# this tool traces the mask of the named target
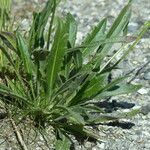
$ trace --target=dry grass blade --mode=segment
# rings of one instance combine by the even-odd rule
[[[14,132],[16,136],[18,142],[22,150],[28,150],[28,149],[24,141],[23,140],[21,135],[17,128],[17,127],[14,120],[11,118],[10,119],[11,123],[14,130]]]

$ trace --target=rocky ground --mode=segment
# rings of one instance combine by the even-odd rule
[[[100,138],[100,142],[95,143],[85,142],[84,146],[76,142],[76,149],[87,150],[150,150],[150,113],[148,113],[150,110],[150,45],[150,32],[148,32],[143,38],[140,43],[136,46],[135,51],[131,53],[125,61],[120,65],[120,69],[113,73],[113,76],[120,76],[128,73],[133,70],[131,77],[133,83],[139,83],[143,85],[143,88],[136,93],[129,95],[125,95],[111,98],[110,103],[107,104],[107,109],[111,110],[111,111],[115,110],[124,112],[128,112],[128,108],[133,107],[132,109],[142,107],[142,113],[136,116],[131,119],[125,119],[120,123],[116,124],[102,125],[97,128],[97,132]],[[75,16],[79,24],[78,41],[79,42],[91,28],[91,26],[95,25],[98,21],[104,17],[108,16],[108,25],[110,25],[121,9],[127,2],[127,0],[66,0],[66,2],[63,2],[59,8],[59,14],[65,14],[69,11]],[[21,24],[21,29],[27,28],[28,24],[29,25],[32,12],[38,7],[42,6],[46,0],[14,0],[13,12],[20,18],[26,18],[21,21],[18,19]],[[135,0],[133,4],[133,14],[129,26],[129,30],[131,33],[135,33],[145,21],[150,20],[150,0]],[[18,147],[16,146],[12,137],[10,133],[5,134],[0,131],[0,150],[4,150],[18,149]],[[28,144],[35,149],[42,149],[38,146],[41,141],[41,144],[43,140],[42,136],[36,139],[38,144],[36,147],[32,144]],[[5,124],[7,120],[0,121],[0,125],[5,131],[12,130],[10,125],[6,130]],[[49,150],[54,148],[49,146]],[[44,146],[43,149],[48,149]],[[6,139],[4,142],[4,137]]]

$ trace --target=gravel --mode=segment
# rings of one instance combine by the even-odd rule
[[[141,107],[141,114],[137,115],[131,119],[125,119],[120,122],[117,126],[105,125],[98,126],[98,133],[100,138],[100,142],[94,143],[89,142],[85,142],[84,146],[79,145],[79,143],[76,144],[76,150],[149,150],[150,148],[150,104],[150,64],[146,62],[148,62],[150,58],[150,31],[144,35],[144,36],[140,43],[136,46],[135,51],[130,54],[124,62],[120,64],[118,71],[113,73],[113,77],[114,77],[126,74],[132,71],[131,78],[135,79],[131,82],[136,84],[139,83],[143,85],[143,88],[138,91],[137,93],[115,97],[110,100],[111,103],[114,100],[123,105],[132,104],[136,105],[131,109],[135,109],[137,107]],[[108,22],[108,27],[110,25],[118,14],[121,9],[129,0],[67,0],[66,3],[61,3],[61,6],[59,8],[59,15],[63,15],[70,11],[74,15],[79,24],[79,29],[77,42],[79,43],[86,33],[90,30],[92,26],[98,23],[98,21],[107,16],[109,21]],[[133,4],[133,13],[129,27],[129,31],[134,34],[145,21],[150,20],[150,0],[136,0]],[[21,28],[26,28],[30,23],[31,14],[36,8],[38,0],[29,0],[25,1],[19,0],[14,0],[15,4],[13,10],[20,18],[25,17],[23,21],[21,21]],[[11,141],[0,145],[0,150],[11,149]],[[117,111],[125,112],[129,110],[127,107],[124,108],[117,106]],[[39,0],[41,5],[38,5],[38,8],[44,4],[45,0]],[[0,135],[0,142],[4,141],[2,140]],[[124,126],[131,127],[129,128],[124,128]],[[43,142],[39,138],[39,142]],[[15,146],[14,149],[18,149]],[[40,147],[35,149],[41,149]],[[53,149],[52,147],[48,149]]]
[[[144,73],[144,77],[142,77],[146,80],[150,80],[150,69],[148,70],[146,70],[148,71]]]

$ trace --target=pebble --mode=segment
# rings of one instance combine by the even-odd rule
[[[150,103],[149,105],[143,106],[141,108],[141,113],[145,115],[147,115],[150,111]]]
[[[84,148],[91,148],[92,147],[92,143],[90,142],[86,142],[84,146],[86,147]]]
[[[105,143],[99,143],[98,142],[97,147],[99,147],[99,149],[104,149],[105,147]]]
[[[145,146],[146,149],[150,149],[150,143],[146,143]]]
[[[146,72],[148,73],[145,73],[143,78],[146,80],[150,80],[150,72]]]
[[[129,23],[129,28],[128,26],[129,32],[133,32],[133,33],[137,31],[139,26],[138,23],[133,22]]]
[[[142,95],[147,94],[149,92],[144,88],[140,88],[142,89],[138,90],[138,93]]]

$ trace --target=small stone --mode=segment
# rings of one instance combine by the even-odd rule
[[[136,130],[135,132],[139,137],[142,133],[142,131],[140,130]]]
[[[129,23],[129,31],[132,32],[136,32],[138,29],[138,24],[133,22]]]
[[[143,78],[146,80],[150,80],[150,72],[146,72],[148,73],[145,73]]]
[[[147,131],[146,131],[141,132],[145,135],[143,136],[150,137],[150,133]]]
[[[102,143],[98,144],[99,149],[104,149],[105,147],[105,143]]]
[[[28,29],[29,27],[29,21],[26,19],[24,19],[21,23],[21,28],[24,29]]]
[[[146,106],[142,106],[141,109],[141,113],[145,115],[147,115],[150,111],[150,105],[144,105]]]
[[[91,148],[92,147],[92,143],[88,142],[85,143],[85,148]]]
[[[134,141],[136,141],[138,139],[138,135],[132,135],[132,137],[129,137]]]
[[[145,149],[150,149],[150,144],[148,143],[145,144]]]
[[[149,93],[148,92],[146,89],[142,88],[139,90],[138,89],[138,93],[142,95]]]

